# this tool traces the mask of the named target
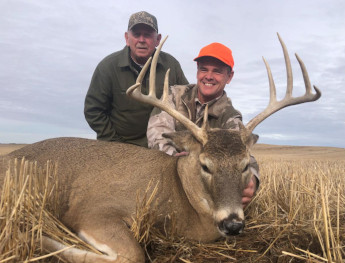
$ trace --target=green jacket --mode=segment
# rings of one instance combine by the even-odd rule
[[[147,124],[153,107],[134,100],[126,95],[126,90],[135,83],[138,75],[141,69],[131,59],[129,53],[129,46],[106,57],[98,64],[93,75],[90,86],[85,99],[84,115],[90,127],[97,133],[97,139],[109,141],[118,141],[135,144],[147,147],[147,140],[146,136]],[[160,52],[157,65],[156,76],[156,92],[158,99],[162,94],[164,79],[166,71],[170,68],[169,81],[169,85],[182,84],[187,84],[188,82],[184,74],[178,61],[168,53]],[[142,83],[142,93],[147,94],[149,87],[149,70],[146,74]]]

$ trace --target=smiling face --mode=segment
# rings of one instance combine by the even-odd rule
[[[219,60],[213,57],[202,57],[198,59],[197,63],[197,72],[198,96],[201,103],[205,103],[210,101],[222,95],[224,89],[226,84],[230,83],[234,73],[233,71],[230,71],[230,67],[225,64]]]
[[[156,32],[153,28],[145,24],[137,24],[132,29],[125,33],[126,45],[130,47],[131,56],[137,63],[142,65],[145,64],[148,59],[153,53],[156,47],[160,44],[161,35]]]

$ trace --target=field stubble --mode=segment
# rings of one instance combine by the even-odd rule
[[[168,229],[166,233],[159,233],[152,225],[154,221],[154,205],[151,198],[154,193],[154,187],[149,187],[146,195],[138,200],[138,209],[132,229],[138,239],[147,253],[147,262],[199,262],[328,262],[345,262],[345,149],[335,148],[257,145],[253,151],[259,163],[262,177],[260,188],[255,198],[246,210],[246,228],[243,234],[226,240],[222,239],[209,244],[202,244],[174,236],[173,231]],[[54,203],[59,204],[55,189],[59,186],[55,185],[55,165],[49,162],[42,170],[33,163],[19,161],[12,164],[8,174],[8,179],[2,192],[0,211],[0,262],[28,262],[33,261],[50,262],[52,259],[41,259],[40,237],[43,233],[70,245],[91,249],[66,229],[54,216]]]

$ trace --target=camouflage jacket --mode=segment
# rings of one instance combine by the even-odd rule
[[[177,121],[167,113],[155,107],[151,114],[148,125],[147,134],[149,148],[158,149],[172,155],[177,152],[173,146],[168,144],[168,140],[162,136],[162,134],[176,131],[185,130],[185,128],[181,123]],[[206,104],[201,104],[197,96],[197,85],[193,84],[188,85],[177,85],[170,88],[169,101],[172,107],[176,109],[199,126],[202,127],[204,112]],[[208,123],[211,128],[235,129],[239,129],[239,123],[242,122],[242,114],[234,108],[231,102],[230,98],[228,98],[225,91],[220,97],[208,102]],[[259,167],[254,157],[251,157],[251,169],[254,175],[259,179]]]
[[[111,54],[102,60],[95,69],[90,86],[85,99],[84,111],[85,117],[89,125],[97,134],[97,139],[111,141],[117,141],[134,144],[147,147],[147,141],[146,136],[147,124],[153,107],[134,100],[126,95],[126,90],[136,82],[136,79],[141,69],[130,57],[130,50],[127,46],[122,50]],[[157,65],[156,74],[156,91],[158,98],[162,94],[164,79],[166,71],[170,68],[169,81],[169,85],[182,84],[188,83],[178,61],[168,53],[160,52]],[[142,93],[148,94],[149,70],[142,81]]]
[[[176,109],[199,126],[202,127],[204,112],[206,104],[201,104],[197,96],[197,87],[194,83],[189,85],[178,85],[171,87],[170,91],[169,100],[172,107]],[[148,143],[149,148],[153,148],[161,150],[169,154],[173,154],[177,152],[173,146],[168,145],[168,140],[162,137],[163,133],[185,130],[185,127],[165,112],[163,112],[156,108],[155,107],[151,114],[149,121],[147,133]],[[208,103],[208,123],[211,128],[221,128],[226,129],[231,128],[238,129],[238,123],[242,121],[241,113],[235,109],[224,91],[223,95],[209,102]]]

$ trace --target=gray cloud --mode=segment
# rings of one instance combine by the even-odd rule
[[[261,143],[297,145],[312,145],[345,147],[343,136],[345,132],[345,79],[344,75],[345,63],[345,2],[341,0],[331,0],[326,6],[324,1],[317,0],[310,3],[296,0],[281,2],[271,0],[243,2],[234,0],[198,1],[170,1],[163,4],[159,1],[137,1],[134,6],[132,2],[104,0],[96,2],[89,0],[72,2],[65,0],[56,2],[15,0],[2,3],[0,13],[0,124],[0,143],[19,142],[29,143],[52,137],[63,136],[75,136],[95,138],[93,131],[88,127],[83,115],[83,103],[94,68],[103,57],[125,46],[124,35],[130,14],[144,9],[157,16],[161,34],[170,36],[163,49],[176,57],[180,62],[190,82],[195,82],[196,63],[192,61],[202,46],[216,41],[228,45],[233,51],[235,59],[235,77],[226,89],[234,104],[243,114],[245,123],[266,107],[268,100],[268,80],[262,56],[266,58],[272,69],[279,99],[285,95],[286,77],[283,55],[276,33],[280,33],[288,48],[291,58],[294,76],[294,92],[298,97],[304,93],[304,83],[294,53],[298,53],[307,67],[311,82],[322,90],[322,98],[317,102],[291,107],[273,115],[258,126],[255,132],[259,134]]]

